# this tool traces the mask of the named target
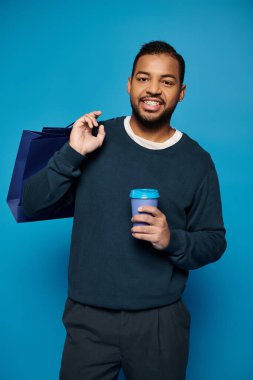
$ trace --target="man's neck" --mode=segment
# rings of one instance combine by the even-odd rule
[[[156,127],[158,128],[156,129],[152,129],[146,126],[142,125],[135,119],[134,115],[132,115],[129,122],[130,122],[130,126],[134,133],[136,135],[144,139],[149,140],[155,142],[162,143],[164,142],[173,136],[175,132],[175,128],[170,127],[169,123],[163,126]]]

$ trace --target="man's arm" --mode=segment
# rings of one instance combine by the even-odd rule
[[[225,237],[226,230],[223,222],[220,189],[217,173],[214,164],[213,164],[196,192],[193,203],[187,213],[187,223],[186,230],[180,229],[170,229],[170,244],[163,250],[167,253],[170,260],[179,268],[187,270],[196,269],[210,263],[217,261],[226,250],[227,244]]]
[[[39,216],[45,217],[62,208],[74,202],[75,192],[75,182],[81,174],[80,164],[85,160],[86,156],[79,153],[69,145],[69,141],[67,141],[50,159],[45,167],[38,172],[27,179],[24,184],[24,188],[22,196],[22,203],[25,214],[30,217]]]
[[[74,200],[75,182],[81,174],[80,164],[85,160],[87,154],[99,148],[103,143],[105,136],[104,126],[102,124],[99,126],[97,136],[93,136],[92,131],[94,126],[98,126],[97,118],[101,115],[102,111],[94,111],[81,116],[74,124],[69,139],[50,159],[45,167],[37,173],[26,180],[24,186],[24,190],[22,196],[22,203],[24,210],[28,217],[39,216],[46,217],[59,210],[64,206],[70,205]]]

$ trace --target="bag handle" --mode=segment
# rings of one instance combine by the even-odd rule
[[[74,124],[76,122],[72,122],[72,123],[66,126],[65,128],[68,128]]]
[[[69,128],[71,126],[75,123],[75,121],[73,122],[65,127],[65,128]]]

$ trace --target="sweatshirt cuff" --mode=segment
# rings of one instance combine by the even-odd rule
[[[169,244],[164,250],[165,252],[171,254],[169,255],[177,256],[181,255],[183,253],[185,244],[184,245],[185,239],[185,231],[181,230],[170,230],[170,240]]]
[[[86,156],[87,155],[83,155],[78,152],[73,148],[70,145],[68,140],[61,148],[59,151],[60,156],[63,161],[66,165],[70,165],[74,167],[79,167],[81,163],[85,160]]]

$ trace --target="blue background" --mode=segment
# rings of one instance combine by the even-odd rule
[[[249,380],[253,378],[252,349],[252,314],[253,310],[252,291],[252,178],[252,82],[252,6],[250,1],[186,1],[129,1],[125,3],[110,1],[26,1],[2,0],[0,4],[1,74],[1,244],[0,289],[1,304],[0,325],[0,379],[5,380],[19,379],[32,380],[57,379],[65,336],[65,331],[61,319],[67,292],[67,270],[72,223],[72,218],[30,223],[17,224],[7,206],[6,199],[20,139],[23,129],[39,130],[44,126],[65,126],[85,113],[98,109],[103,111],[100,120],[132,113],[126,87],[127,79],[131,72],[133,60],[143,43],[159,39],[169,42],[184,56],[186,63],[186,98],[177,106],[171,125],[187,133],[209,151],[214,161],[219,176],[228,246],[225,254],[218,262],[191,272],[183,298],[192,316],[190,354],[186,380]],[[121,371],[120,380],[125,379]]]

